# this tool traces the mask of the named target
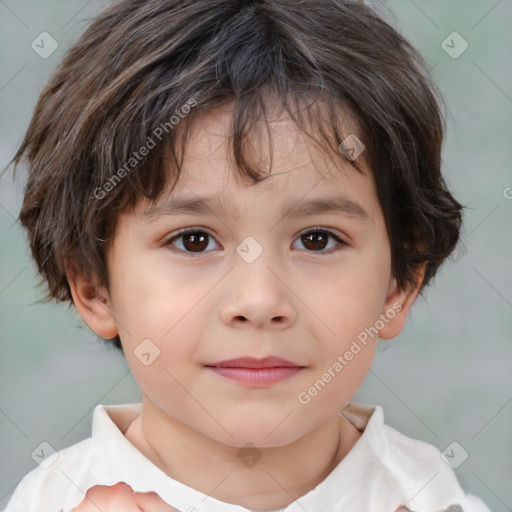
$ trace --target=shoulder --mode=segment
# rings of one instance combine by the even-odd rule
[[[369,446],[369,453],[379,461],[379,466],[390,474],[403,477],[406,481],[411,478],[417,479],[438,473],[443,477],[447,477],[450,484],[457,482],[450,466],[442,456],[440,450],[431,444],[407,436],[385,423],[384,412],[381,406],[372,406],[351,403],[350,407],[346,407],[342,413],[363,433],[362,437]]]
[[[366,460],[361,462],[366,474],[370,474],[375,478],[371,488],[376,501],[384,495],[390,498],[390,510],[417,512],[491,512],[482,500],[474,496],[466,494],[460,484],[450,463],[450,457],[445,458],[436,446],[407,436],[385,423],[382,407],[359,404],[351,404],[351,408],[345,409],[344,413],[364,434],[355,446],[360,460],[363,456]],[[360,444],[358,452],[356,445]]]
[[[385,454],[389,460],[395,464],[397,469],[400,467],[407,471],[412,469],[431,472],[431,468],[435,468],[445,474],[450,475],[454,474],[449,465],[442,456],[441,451],[435,446],[426,442],[406,436],[397,430],[383,423],[382,430],[389,452]]]
[[[386,425],[382,425],[383,431],[387,441],[387,452],[384,456],[386,465],[398,480],[400,480],[405,488],[416,489],[414,497],[409,503],[411,511],[420,510],[435,510],[436,503],[453,504],[439,510],[439,512],[491,512],[480,498],[465,493],[458,480],[448,460],[436,446],[423,441],[411,438]],[[418,488],[423,489],[418,494]]]
[[[92,433],[90,437],[58,452],[40,462],[38,466],[26,475],[17,486],[4,512],[65,512],[70,510],[82,501],[86,490],[95,485],[111,485],[117,482],[118,473],[123,467],[122,460],[130,450],[136,450],[124,439],[123,430],[137,414],[141,404],[128,404],[109,406],[98,404],[94,410],[92,422]]]
[[[462,508],[463,512],[491,512],[485,503],[479,497],[472,495],[468,494],[462,504]]]
[[[62,509],[63,497],[80,491],[73,482],[75,475],[85,470],[90,464],[95,452],[91,437],[62,450],[57,452],[41,461],[39,465],[23,477],[17,486],[4,512],[57,512]]]
[[[491,512],[489,508],[485,504],[482,500],[475,496],[471,495],[467,495],[460,503],[455,505],[451,505],[447,508],[443,508],[442,510],[438,510],[435,512]],[[402,506],[398,508],[393,512],[415,512],[406,506]]]

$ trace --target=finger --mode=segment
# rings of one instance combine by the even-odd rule
[[[180,512],[179,510],[169,505],[165,502],[155,493],[151,492],[152,493],[135,493],[134,500],[137,506],[144,512]]]
[[[74,512],[119,512],[121,509],[124,512],[141,512],[141,509],[136,505],[132,489],[126,483],[119,483],[114,486],[96,486],[88,490],[85,498],[78,507],[74,509]]]

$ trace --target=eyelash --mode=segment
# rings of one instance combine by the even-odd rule
[[[315,253],[325,255],[331,255],[341,250],[349,244],[342,239],[335,233],[331,230],[319,227],[315,227],[303,232],[296,238],[300,239],[301,236],[313,233],[326,233],[338,243],[338,246],[327,251],[322,250],[320,251],[314,251],[304,250],[307,252]],[[172,242],[188,234],[194,233],[202,233],[213,239],[213,236],[203,229],[197,228],[184,228],[176,233],[166,241],[164,245],[168,246],[172,246]],[[181,253],[189,257],[193,257],[196,255],[201,255],[211,251],[190,252],[170,247],[173,252]]]

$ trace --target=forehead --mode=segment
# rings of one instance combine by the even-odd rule
[[[303,124],[300,128],[281,107],[272,100],[267,107],[269,111],[249,128],[243,141],[243,153],[249,164],[259,171],[261,178],[273,173],[274,163],[277,168],[274,172],[281,172],[289,170],[284,168],[299,163],[304,164],[307,159],[319,164],[324,169],[327,160],[345,167],[347,162],[334,139],[333,131],[326,116],[326,104],[318,100],[303,110],[311,110],[310,114],[315,116],[316,123],[300,114]],[[189,161],[200,160],[210,157],[212,161],[216,159],[225,159],[233,155],[227,154],[228,144],[233,136],[234,116],[234,103],[205,112],[193,125],[184,154]],[[341,139],[362,138],[355,121],[347,109],[340,110],[341,125],[339,129]],[[359,156],[359,163],[363,162],[365,154]],[[321,136],[319,128],[324,132]]]
[[[242,174],[235,165],[230,144],[233,116],[232,104],[205,113],[192,125],[185,148],[180,176],[175,185],[164,192],[156,203],[142,204],[143,220],[151,221],[163,213],[167,214],[194,213],[199,214],[214,211],[230,217],[239,218],[250,205],[269,208],[277,204],[290,205],[292,213],[313,214],[336,209],[355,218],[372,217],[376,195],[372,175],[363,162],[358,162],[364,173],[360,173],[349,164],[340,151],[335,154],[304,132],[284,113],[257,124],[246,139],[243,152],[247,162],[253,169],[257,169],[260,179],[257,183]],[[355,134],[354,124],[346,124],[345,135]]]
[[[329,148],[326,144],[319,143],[320,138],[316,128],[306,127],[306,133],[300,129],[287,114],[278,111],[277,107],[273,107],[274,116],[256,123],[244,139],[243,153],[248,165],[257,170],[262,184],[270,182],[276,184],[286,180],[269,180],[268,177],[291,173],[303,169],[311,172],[300,175],[315,173],[310,179],[323,178],[328,184],[334,184],[341,175],[357,173],[333,142]],[[230,177],[242,176],[242,173],[233,173],[234,167],[232,149],[230,142],[233,120],[233,103],[204,112],[192,126],[187,139],[180,178],[175,191],[186,182],[207,185],[216,182],[227,182]],[[344,138],[361,137],[352,119],[347,115],[340,135]],[[363,162],[364,154],[357,159],[359,165],[370,179],[372,174]],[[249,185],[252,180],[246,180]]]

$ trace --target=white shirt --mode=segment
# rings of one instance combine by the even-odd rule
[[[382,407],[349,404],[340,412],[363,433],[351,450],[325,479],[313,489],[287,506],[274,512],[391,512],[401,509],[417,512],[491,512],[482,500],[463,491],[452,469],[433,445],[406,437],[384,423]],[[156,492],[165,502],[183,512],[251,512],[247,508],[217,500],[169,477],[131,444],[123,434],[141,409],[141,403],[112,406],[98,405],[94,411],[91,437],[73,445],[49,457],[21,480],[4,512],[71,512],[83,499],[87,490],[96,485],[112,485],[125,481],[136,492]]]

